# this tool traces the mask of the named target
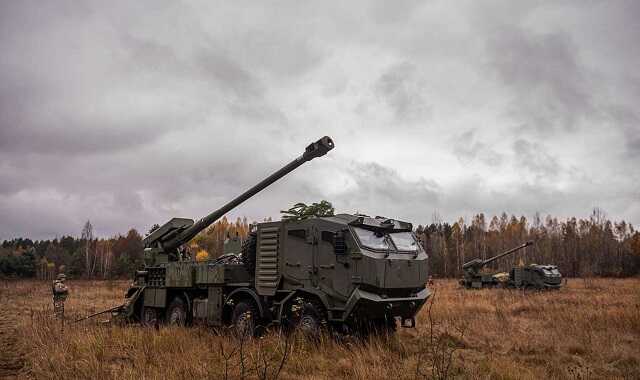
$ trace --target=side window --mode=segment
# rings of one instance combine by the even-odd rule
[[[288,232],[288,236],[297,237],[297,238],[306,239],[306,231],[303,229],[297,229],[295,230],[289,230]]]
[[[333,232],[329,231],[322,231],[321,236],[321,240],[328,243],[333,245],[334,243],[334,238],[335,234]]]

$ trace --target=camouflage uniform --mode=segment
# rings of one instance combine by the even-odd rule
[[[53,280],[52,287],[54,310],[55,315],[59,318],[64,318],[64,303],[67,297],[69,290],[65,283],[66,277],[64,274],[59,274],[54,282]]]

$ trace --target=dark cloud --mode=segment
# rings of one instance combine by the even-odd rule
[[[93,118],[88,115],[86,117],[66,115],[52,114],[49,120],[40,120],[36,122],[28,123],[18,120],[13,126],[0,131],[0,149],[7,153],[26,152],[41,154],[72,155],[72,156],[109,153],[125,149],[132,149],[142,145],[152,143],[166,132],[170,128],[160,116],[152,116],[147,120],[139,120],[136,124],[134,119],[130,123],[122,124],[117,121],[111,122],[105,117]]]
[[[497,152],[484,142],[477,141],[474,130],[469,130],[454,137],[451,142],[454,153],[463,164],[467,164],[473,161],[479,161],[489,166],[498,166],[502,163],[503,155]]]
[[[587,215],[594,206],[603,207],[613,217],[640,223],[637,159],[640,155],[639,113],[640,83],[635,68],[640,57],[635,45],[639,37],[637,2],[603,2],[546,4],[496,1],[475,5],[440,2],[350,2],[328,6],[321,3],[268,4],[145,2],[129,3],[0,1],[0,181],[0,239],[18,235],[41,238],[78,233],[89,218],[100,235],[112,235],[134,227],[143,231],[174,216],[198,218],[215,209],[301,153],[305,145],[323,135],[332,135],[338,146],[331,153],[304,166],[230,213],[229,217],[271,218],[297,201],[332,200],[339,211],[356,211],[399,218],[425,224],[436,209],[445,221],[484,213]]]
[[[596,111],[591,93],[592,87],[589,81],[590,74],[580,61],[578,51],[570,36],[562,32],[548,33],[538,33],[525,30],[522,26],[505,25],[500,28],[496,28],[487,43],[489,65],[494,68],[498,79],[510,90],[512,95],[509,113],[517,121],[523,124],[522,128],[544,131],[562,128],[572,130],[578,127],[579,122],[587,118],[593,118]]]
[[[539,178],[543,178],[552,179],[556,178],[560,171],[560,165],[557,159],[548,153],[542,144],[521,139],[517,139],[513,144],[513,150],[515,155],[517,167],[528,169],[532,173]]]
[[[636,159],[640,157],[640,113],[634,108],[619,105],[609,106],[608,113],[610,118],[610,122],[613,126],[621,129],[623,133],[624,137],[625,156],[630,159]],[[636,173],[636,174],[640,175],[640,170]],[[638,91],[639,96],[640,98],[640,91]]]
[[[248,71],[244,69],[224,55],[214,50],[208,49],[205,54],[199,57],[198,62],[202,71],[205,75],[210,75],[215,79],[214,83],[229,91],[239,100],[250,100],[261,97],[265,91],[262,87]]]
[[[393,65],[380,76],[376,83],[375,89],[378,94],[383,97],[398,119],[403,120],[410,120],[423,119],[428,114],[429,110],[428,104],[424,98],[424,84],[415,65],[408,62],[405,62]]]

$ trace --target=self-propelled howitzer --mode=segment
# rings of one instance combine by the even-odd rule
[[[415,327],[415,317],[425,303],[430,293],[426,286],[428,277],[427,254],[414,234],[412,224],[390,218],[343,214],[313,217],[297,220],[266,221],[254,224],[239,249],[238,244],[225,244],[225,254],[217,258],[203,261],[193,261],[181,246],[225,213],[307,161],[325,154],[334,147],[332,140],[326,137],[307,147],[302,155],[221,208],[196,223],[192,220],[175,218],[145,238],[145,268],[136,273],[135,281],[128,291],[120,315],[148,326],[163,323],[180,325],[191,324],[205,324],[216,328],[230,326],[239,334],[253,334],[265,326],[277,325],[298,328],[313,335],[328,328],[344,332],[380,330],[394,330],[399,322],[402,327]]]
[[[486,286],[498,285],[498,280],[494,277],[495,273],[489,274],[482,274],[481,271],[485,266],[499,259],[514,253],[533,244],[532,240],[508,250],[500,254],[485,260],[477,258],[465,263],[462,267],[464,272],[464,276],[460,283],[467,287],[480,288]]]

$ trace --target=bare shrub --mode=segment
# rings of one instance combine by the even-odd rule
[[[460,321],[455,319],[450,319],[447,321],[436,321],[433,314],[436,297],[435,291],[428,300],[427,307],[428,326],[426,334],[420,335],[419,350],[417,355],[416,374],[416,378],[430,378],[442,380],[450,378],[454,361],[454,355],[457,350],[464,347],[464,337],[466,330],[466,325]],[[423,360],[429,364],[431,371],[430,375],[424,372],[422,368]]]

